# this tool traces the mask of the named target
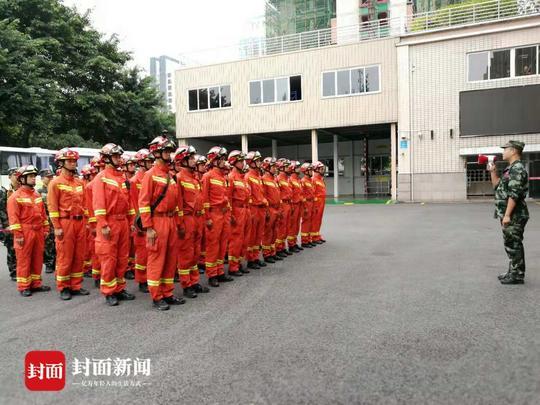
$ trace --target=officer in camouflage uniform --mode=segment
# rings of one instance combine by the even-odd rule
[[[50,273],[54,272],[55,267],[56,253],[55,247],[54,228],[50,225],[50,230],[48,235],[45,240],[44,257],[45,272]],[[52,170],[48,169],[42,169],[39,174],[41,178],[42,182],[42,186],[37,190],[43,199],[48,217],[49,215],[47,205],[47,201],[48,185],[54,176]]]
[[[7,250],[7,265],[11,280],[16,282],[16,258],[13,243],[13,236],[9,231],[9,222],[7,212],[7,200],[17,188],[18,184],[16,178],[17,167],[8,168],[8,176],[11,184],[8,188],[0,187],[0,241],[3,243]]]
[[[525,200],[528,190],[528,174],[521,159],[524,143],[519,141],[510,141],[503,146],[503,159],[510,164],[504,170],[500,179],[493,164],[488,169],[491,173],[491,179],[495,189],[495,217],[501,221],[505,250],[509,259],[509,267],[507,273],[499,275],[499,279],[502,284],[523,284],[525,272],[525,256],[523,244],[524,229],[529,218],[529,213]]]

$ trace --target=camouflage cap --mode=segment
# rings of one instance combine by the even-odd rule
[[[42,169],[39,173],[40,176],[43,177],[53,177],[54,175],[54,173],[49,169]]]
[[[10,167],[7,172],[8,176],[10,176],[15,173],[17,172],[18,168],[16,167]]]
[[[501,146],[502,149],[506,148],[511,147],[522,152],[524,148],[525,144],[525,143],[520,141],[510,140],[510,141],[505,144],[506,145]]]

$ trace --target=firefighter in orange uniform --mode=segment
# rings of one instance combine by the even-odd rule
[[[245,258],[247,252],[248,224],[251,221],[249,208],[250,192],[249,186],[245,176],[245,154],[237,149],[229,153],[228,162],[232,166],[232,171],[228,176],[229,183],[231,188],[231,204],[232,208],[230,225],[231,229],[229,240],[228,258],[229,262],[229,275],[235,276],[239,276],[250,271],[242,266],[242,262]]]
[[[136,225],[133,233],[133,237],[135,252],[135,262],[134,266],[135,276],[135,280],[138,284],[139,291],[149,294],[146,269],[147,265],[146,234],[143,229],[139,229]],[[138,169],[134,176],[130,179],[130,196],[133,208],[134,208],[137,214],[139,214],[138,204],[139,194],[142,187],[142,180],[146,172],[152,168],[153,162],[153,158],[148,149],[141,149],[135,154],[134,158],[138,165]]]
[[[258,269],[262,267],[266,267],[266,263],[260,259],[260,251],[266,222],[268,213],[268,202],[265,196],[261,176],[262,155],[257,151],[250,151],[246,156],[246,161],[249,166],[249,170],[245,176],[251,191],[251,224],[250,241],[247,254],[248,258],[248,269]]]
[[[264,194],[268,203],[266,219],[262,242],[263,256],[266,263],[275,263],[276,260],[283,260],[282,257],[277,257],[276,252],[277,226],[278,220],[281,216],[280,207],[281,203],[280,190],[275,177],[276,171],[276,159],[274,158],[268,157],[263,160],[262,167],[264,173],[262,178]]]
[[[89,295],[88,291],[81,288],[83,275],[83,265],[85,249],[85,229],[86,221],[84,220],[85,198],[82,181],[76,177],[79,153],[68,148],[64,148],[56,154],[55,161],[60,170],[59,175],[50,182],[47,200],[51,221],[54,228],[57,257],[56,264],[56,271],[57,289],[62,300],[70,300],[73,295]]]
[[[320,244],[327,242],[322,237],[320,231],[322,225],[322,221],[324,213],[326,194],[326,187],[324,179],[325,169],[325,165],[318,161],[313,163],[314,175],[313,173],[314,196],[314,216],[312,226],[313,231],[312,235],[313,243]]]
[[[96,223],[97,224],[92,205],[93,195],[92,193],[95,177],[94,175],[94,179],[87,184],[84,189],[86,208],[88,212],[88,219],[87,228],[89,228],[91,239],[87,242],[86,249],[91,251],[91,271],[96,289],[100,287],[101,269],[99,258],[95,252]],[[99,155],[91,159],[90,165],[95,169],[96,174],[104,169],[104,164]]]
[[[49,225],[42,197],[34,189],[38,172],[37,168],[32,165],[27,165],[18,169],[16,175],[20,186],[9,198],[7,202],[7,209],[11,231],[14,238],[14,247],[16,254],[16,274],[17,288],[21,295],[25,297],[31,296],[33,292],[38,292],[50,291],[51,287],[42,285],[41,275],[43,263],[43,254],[45,239],[49,231]]]
[[[87,221],[85,230],[86,238],[85,249],[85,253],[83,265],[84,277],[92,277],[92,256],[94,252],[94,237],[92,233],[92,229],[89,206],[89,201],[85,198],[85,214]],[[83,184],[84,190],[86,190],[89,184],[95,177],[97,173],[97,169],[91,165],[87,164],[82,168],[81,173]]]
[[[93,188],[93,210],[97,222],[95,244],[95,250],[100,259],[101,267],[101,277],[100,290],[109,306],[117,306],[120,300],[132,300],[136,297],[125,290],[126,284],[124,276],[126,271],[129,252],[130,224],[133,223],[135,212],[132,206],[129,193],[125,183],[125,177],[121,170],[123,149],[116,144],[108,143],[100,151],[100,155],[105,165],[105,169],[96,176]]]
[[[209,293],[209,288],[201,286],[198,265],[200,250],[201,237],[202,199],[201,185],[196,172],[196,149],[192,146],[179,146],[174,156],[175,168],[177,172],[176,180],[183,202],[183,207],[179,207],[183,212],[185,235],[183,239],[179,242],[177,265],[178,272],[184,296],[188,298],[196,298],[198,293]]]
[[[176,150],[174,142],[163,136],[157,136],[149,145],[149,150],[155,159],[155,165],[145,173],[142,182],[142,186],[139,196],[139,211],[143,227],[146,231],[146,246],[148,254],[147,271],[147,282],[154,306],[159,310],[168,310],[170,305],[176,305],[185,304],[185,299],[173,296],[177,257],[173,253],[178,247],[178,237],[184,238],[183,214],[179,209],[179,205],[184,206],[176,182],[170,175],[169,163],[171,159],[171,154]]]
[[[300,224],[304,198],[301,184],[298,175],[300,171],[300,162],[296,161],[291,161],[291,162],[287,169],[287,174],[289,175],[289,179],[292,191],[291,208],[287,234],[288,232],[287,240],[289,251],[297,253],[304,249],[299,246],[297,240],[300,229]]]
[[[283,158],[279,158],[276,164],[276,167],[278,171],[277,181],[279,185],[281,200],[282,203],[280,211],[282,215],[279,219],[277,224],[276,255],[283,258],[292,255],[292,251],[286,249],[286,244],[288,233],[288,227],[290,220],[291,209],[292,191],[291,185],[286,171],[290,164],[290,160]]]
[[[214,287],[218,287],[220,281],[225,282],[232,281],[234,278],[224,274],[224,257],[227,241],[224,237],[226,215],[229,210],[228,190],[227,183],[222,171],[226,161],[227,155],[227,149],[217,146],[210,149],[206,156],[210,165],[211,163],[211,169],[203,175],[202,183],[203,203],[203,207],[205,211],[206,225],[206,256],[205,263],[206,273],[210,286]]]
[[[124,153],[122,156],[123,163],[122,165],[122,169],[125,177],[124,182],[128,188],[129,192],[131,188],[131,184],[130,180],[136,175],[137,162],[135,159],[135,155],[131,153]],[[132,234],[130,237],[130,244],[128,261],[127,270],[124,277],[127,279],[131,280],[135,278],[134,270],[135,264],[135,252],[134,239]]]
[[[304,199],[302,215],[301,233],[302,247],[307,248],[311,248],[316,245],[312,242],[312,231],[313,214],[314,210],[313,206],[314,200],[314,188],[312,178],[313,169],[311,164],[306,162],[301,167],[301,171],[303,174],[301,181]]]
[[[198,227],[201,240],[200,243],[195,246],[197,252],[199,273],[204,275],[205,269],[205,258],[206,254],[205,250],[206,242],[206,224],[205,211],[203,207],[202,182],[203,176],[209,169],[207,156],[197,154],[195,157],[195,164],[196,168],[195,173],[197,179],[201,187],[201,192],[198,206],[201,207],[200,215],[196,215],[196,223]],[[200,292],[206,292],[205,290]]]

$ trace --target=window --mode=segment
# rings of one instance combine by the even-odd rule
[[[537,47],[519,48],[515,50],[515,75],[518,76],[534,75],[537,74]]]
[[[326,72],[324,73],[323,74],[323,97],[334,96],[336,91],[335,86],[335,72]]]
[[[168,90],[171,91],[172,90],[172,86],[170,85],[168,85]]]
[[[271,103],[275,102],[275,81],[276,80],[273,79],[269,80],[265,80],[262,82],[263,90],[263,103]]]
[[[197,90],[189,90],[188,93],[189,111],[194,111],[198,109],[198,99],[197,94],[198,94]]]
[[[467,75],[468,81],[476,81],[500,79],[532,75],[537,75],[539,72],[538,62],[539,54],[539,47],[536,45],[510,49],[486,51],[476,53],[468,54],[468,70]]]
[[[219,109],[220,108],[231,107],[231,92],[230,85],[226,85],[222,86],[215,86],[202,88],[198,89],[188,90],[188,110],[190,111]]]
[[[279,103],[303,100],[302,99],[301,76],[297,75],[297,76],[284,77],[254,81],[249,82],[250,101],[250,105]]]
[[[330,97],[356,95],[378,92],[380,91],[380,68],[377,64],[376,66],[358,67],[342,70],[326,72],[322,72],[322,97]]]
[[[481,52],[483,53],[470,54],[469,59],[468,70],[469,68],[468,77],[468,81],[488,80],[489,58],[489,52]]]
[[[494,51],[491,53],[490,68],[490,79],[506,78],[510,76],[510,50],[504,50],[500,51]]]
[[[171,73],[167,73],[167,77],[171,78],[170,77],[173,75]]]
[[[340,95],[345,95],[350,94],[350,70],[345,70],[341,71],[337,71],[337,94]]]

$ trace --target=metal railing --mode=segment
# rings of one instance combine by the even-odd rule
[[[430,31],[534,15],[540,15],[540,0],[490,0],[479,3],[455,5],[437,10],[405,16],[364,22],[348,26],[343,26],[293,34],[271,38],[261,38],[245,40],[239,45],[196,52],[184,55],[185,59],[196,65],[217,63],[265,56],[318,48],[341,44],[354,43],[362,41],[410,35]]]

